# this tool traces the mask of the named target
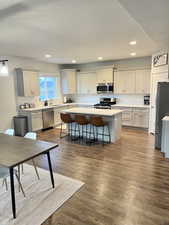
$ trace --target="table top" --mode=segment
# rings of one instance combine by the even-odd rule
[[[5,134],[0,134],[0,165],[6,167],[10,168],[34,158],[35,157],[41,154],[46,153],[51,150],[59,146],[58,145],[57,143],[46,142],[44,141],[32,140],[27,138],[14,136],[10,136]]]
[[[92,115],[107,116],[113,116],[119,114],[123,112],[123,110],[115,109],[102,109],[88,108],[77,107],[73,108],[60,111],[62,112],[76,114],[81,114]]]

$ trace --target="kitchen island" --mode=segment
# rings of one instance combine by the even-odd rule
[[[90,118],[90,116],[101,116],[106,123],[107,121],[108,126],[109,126],[111,142],[113,143],[120,139],[121,134],[122,118],[122,110],[114,109],[104,109],[86,108],[77,107],[73,108],[60,111],[63,113],[68,113],[72,115],[73,118],[75,115],[76,114],[82,114],[86,116],[88,118]],[[104,133],[108,135],[108,129],[106,129]],[[105,140],[108,141],[108,136],[105,136]],[[87,128],[89,132],[90,127],[89,124]],[[103,137],[99,136],[98,139],[100,139]],[[100,128],[98,129],[103,129],[101,128]],[[101,133],[101,132],[102,131],[98,132]],[[72,135],[77,135],[75,134],[74,134]]]

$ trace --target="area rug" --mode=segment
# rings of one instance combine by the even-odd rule
[[[31,166],[24,164],[24,176],[23,174],[21,180],[26,196],[24,199],[22,192],[18,192],[18,185],[16,181],[15,182],[16,202],[17,218],[13,219],[12,215],[11,202],[10,190],[6,192],[5,186],[3,187],[1,186],[2,180],[0,180],[0,225],[40,225],[52,214],[59,208],[74,194],[82,187],[84,183],[80,181],[55,173],[54,172],[55,185],[55,189],[52,188],[49,171],[42,169],[38,169],[40,176],[40,180],[37,179],[34,168]],[[10,183],[8,178],[8,183],[10,188]]]

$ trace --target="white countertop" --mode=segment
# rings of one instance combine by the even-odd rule
[[[22,109],[21,111],[30,112],[37,111],[45,109],[57,108],[67,106],[79,106],[77,105],[84,106],[92,106],[95,104],[93,103],[85,103],[76,102],[72,103],[66,103],[58,104],[47,106],[41,106],[33,108]],[[121,107],[136,108],[148,108],[151,106],[147,105],[134,105],[120,104],[116,104],[111,106],[114,108],[117,107]]]
[[[62,111],[62,112],[76,114],[80,114],[93,115],[108,116],[113,116],[119,114],[123,112],[123,110],[113,109],[102,109],[88,108],[74,107],[76,108],[67,109]]]
[[[150,105],[135,105],[121,104],[116,104],[111,107],[123,107],[136,108],[150,108]]]
[[[82,105],[87,106],[93,106],[93,103],[65,103],[61,104],[57,104],[48,106],[42,106],[33,108],[21,109],[21,111],[31,112],[33,111],[37,111],[45,109],[57,108],[67,106],[73,106],[80,105],[84,106]]]

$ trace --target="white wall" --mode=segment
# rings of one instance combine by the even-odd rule
[[[12,117],[16,115],[17,114],[16,109],[16,95],[14,79],[14,69],[18,67],[20,67],[26,69],[38,70],[42,72],[50,72],[54,73],[58,71],[58,66],[54,64],[50,64],[36,61],[35,60],[17,57],[7,57],[9,61],[8,63],[9,69],[9,76],[7,77],[0,77],[0,131],[3,131],[8,128],[12,127]]]
[[[167,49],[164,49],[152,55],[151,71],[151,73],[152,75],[157,74],[164,73],[169,71],[169,64],[156,67],[153,66],[153,59],[154,57],[159,55],[162,54],[168,53],[169,55],[168,51],[169,52]]]
[[[0,77],[0,131],[4,130],[5,129],[10,128],[12,124],[11,125],[11,120],[12,116],[16,115],[16,107],[15,100],[14,87],[13,76],[9,76],[11,77]]]
[[[156,67],[153,66],[153,58],[158,55],[161,54],[167,53],[169,52],[168,49],[164,49],[152,55],[152,59],[151,76],[151,87],[150,92],[151,96],[150,103],[150,109],[149,126],[149,133],[155,133],[155,129],[156,113],[156,103],[155,98],[156,100],[157,84],[158,82],[167,81],[167,82],[169,81],[168,76],[169,78],[169,64]],[[166,97],[168,97],[167,95]]]

